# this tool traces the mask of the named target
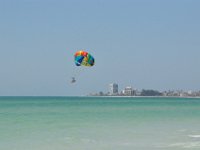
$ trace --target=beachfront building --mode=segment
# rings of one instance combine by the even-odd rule
[[[125,89],[123,91],[123,95],[128,96],[134,96],[135,94],[135,92],[131,86],[129,86],[125,87]]]
[[[114,83],[110,83],[112,84],[109,84],[109,91],[110,95],[117,95],[118,93],[118,84]]]
[[[141,91],[136,89],[134,91],[134,95],[137,96],[141,96]]]

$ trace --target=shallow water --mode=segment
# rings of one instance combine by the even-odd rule
[[[126,98],[120,97],[116,98],[110,97],[0,97],[0,149],[5,150],[80,150],[149,150],[162,149],[167,150],[196,149],[200,149],[200,99],[184,98]]]

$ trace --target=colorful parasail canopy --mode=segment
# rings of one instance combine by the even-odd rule
[[[74,54],[74,58],[76,66],[86,66],[90,67],[93,66],[95,61],[93,56],[87,52],[82,50],[79,51],[78,51]]]

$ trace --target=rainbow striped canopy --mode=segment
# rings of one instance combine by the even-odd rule
[[[81,50],[79,51],[77,51],[74,55],[75,62],[76,66],[88,66],[89,67],[93,66],[95,61],[93,56],[88,53],[88,52]]]

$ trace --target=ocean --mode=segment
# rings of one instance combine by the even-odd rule
[[[137,97],[0,97],[0,150],[158,150],[177,150],[188,149],[193,150],[200,149],[200,99],[196,98],[153,98]]]

